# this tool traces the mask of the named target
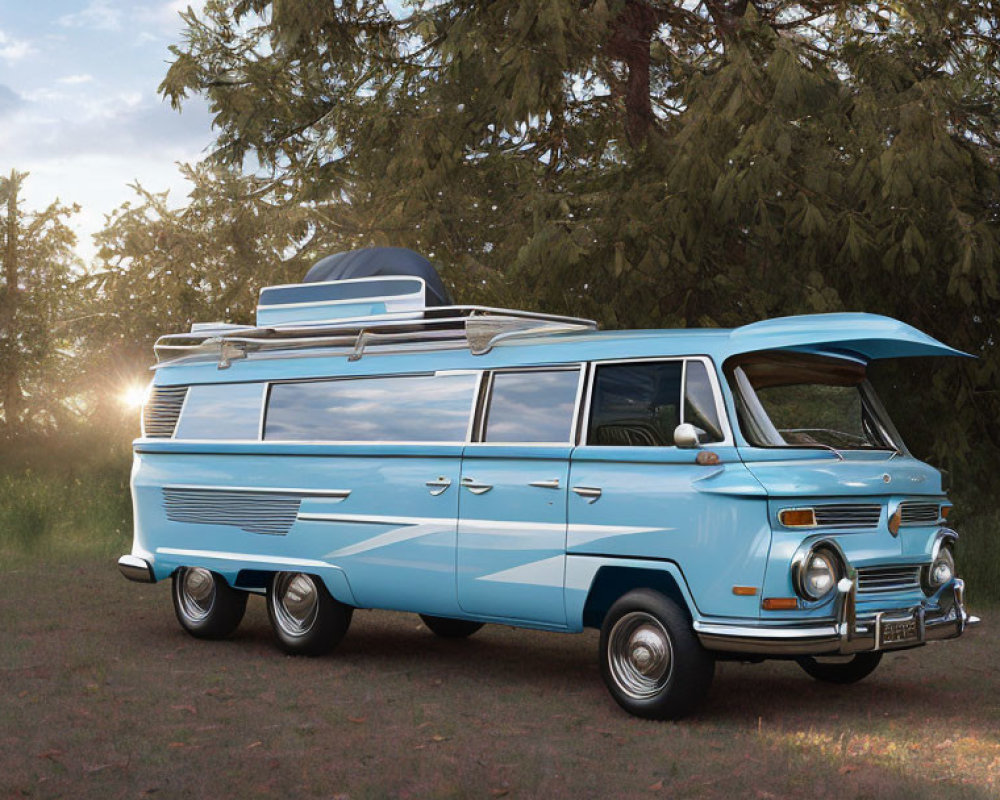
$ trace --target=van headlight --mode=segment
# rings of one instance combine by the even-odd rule
[[[839,557],[828,547],[820,544],[807,551],[803,557],[795,559],[793,563],[793,582],[797,593],[805,600],[815,602],[822,600],[833,592],[843,571],[843,566]]]
[[[954,555],[950,546],[941,546],[931,565],[923,569],[923,587],[925,594],[932,595],[954,578],[956,572]]]

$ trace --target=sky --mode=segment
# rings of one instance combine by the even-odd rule
[[[172,203],[183,204],[188,188],[176,165],[201,159],[213,140],[210,114],[201,98],[189,98],[181,112],[174,111],[156,92],[170,61],[168,45],[179,42],[182,23],[178,13],[189,6],[199,9],[204,0],[0,0],[0,174],[7,175],[13,169],[31,173],[23,188],[24,208],[43,208],[55,199],[82,207],[71,223],[78,236],[78,252],[88,262],[96,251],[90,236],[104,226],[105,215],[135,195],[128,185],[137,181],[150,191],[169,190]]]

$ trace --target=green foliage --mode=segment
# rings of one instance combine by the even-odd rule
[[[66,402],[76,369],[70,350],[79,343],[72,320],[82,313],[77,285],[82,266],[73,249],[77,239],[66,223],[79,208],[55,202],[40,211],[24,211],[19,194],[28,174],[12,171],[8,177],[0,179],[0,399],[3,411],[3,433],[7,436],[16,435],[23,429],[51,428],[73,414]]]
[[[66,424],[58,435],[26,434],[6,447],[0,459],[0,570],[19,565],[37,565],[41,559],[49,563],[96,557],[111,559],[127,551],[132,531],[131,502],[128,487],[130,454],[126,447],[109,447],[107,439],[82,427],[75,430]]]

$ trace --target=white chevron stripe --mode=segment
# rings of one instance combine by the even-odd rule
[[[565,555],[559,555],[487,575],[476,577],[478,581],[500,582],[552,587],[562,587],[564,578]]]

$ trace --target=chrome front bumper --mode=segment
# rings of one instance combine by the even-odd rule
[[[145,560],[139,557],[132,555],[122,555],[118,561],[118,567],[123,576],[130,580],[143,583],[155,583],[155,578],[151,565]]]
[[[915,606],[882,611],[873,614],[857,615],[857,582],[845,579],[838,585],[834,619],[823,623],[780,623],[763,621],[757,624],[695,621],[694,628],[703,646],[708,650],[763,656],[834,655],[871,651],[905,649],[919,646],[931,641],[960,637],[967,626],[978,624],[979,618],[967,615],[964,603],[964,581],[956,578],[944,586],[933,596]]]

